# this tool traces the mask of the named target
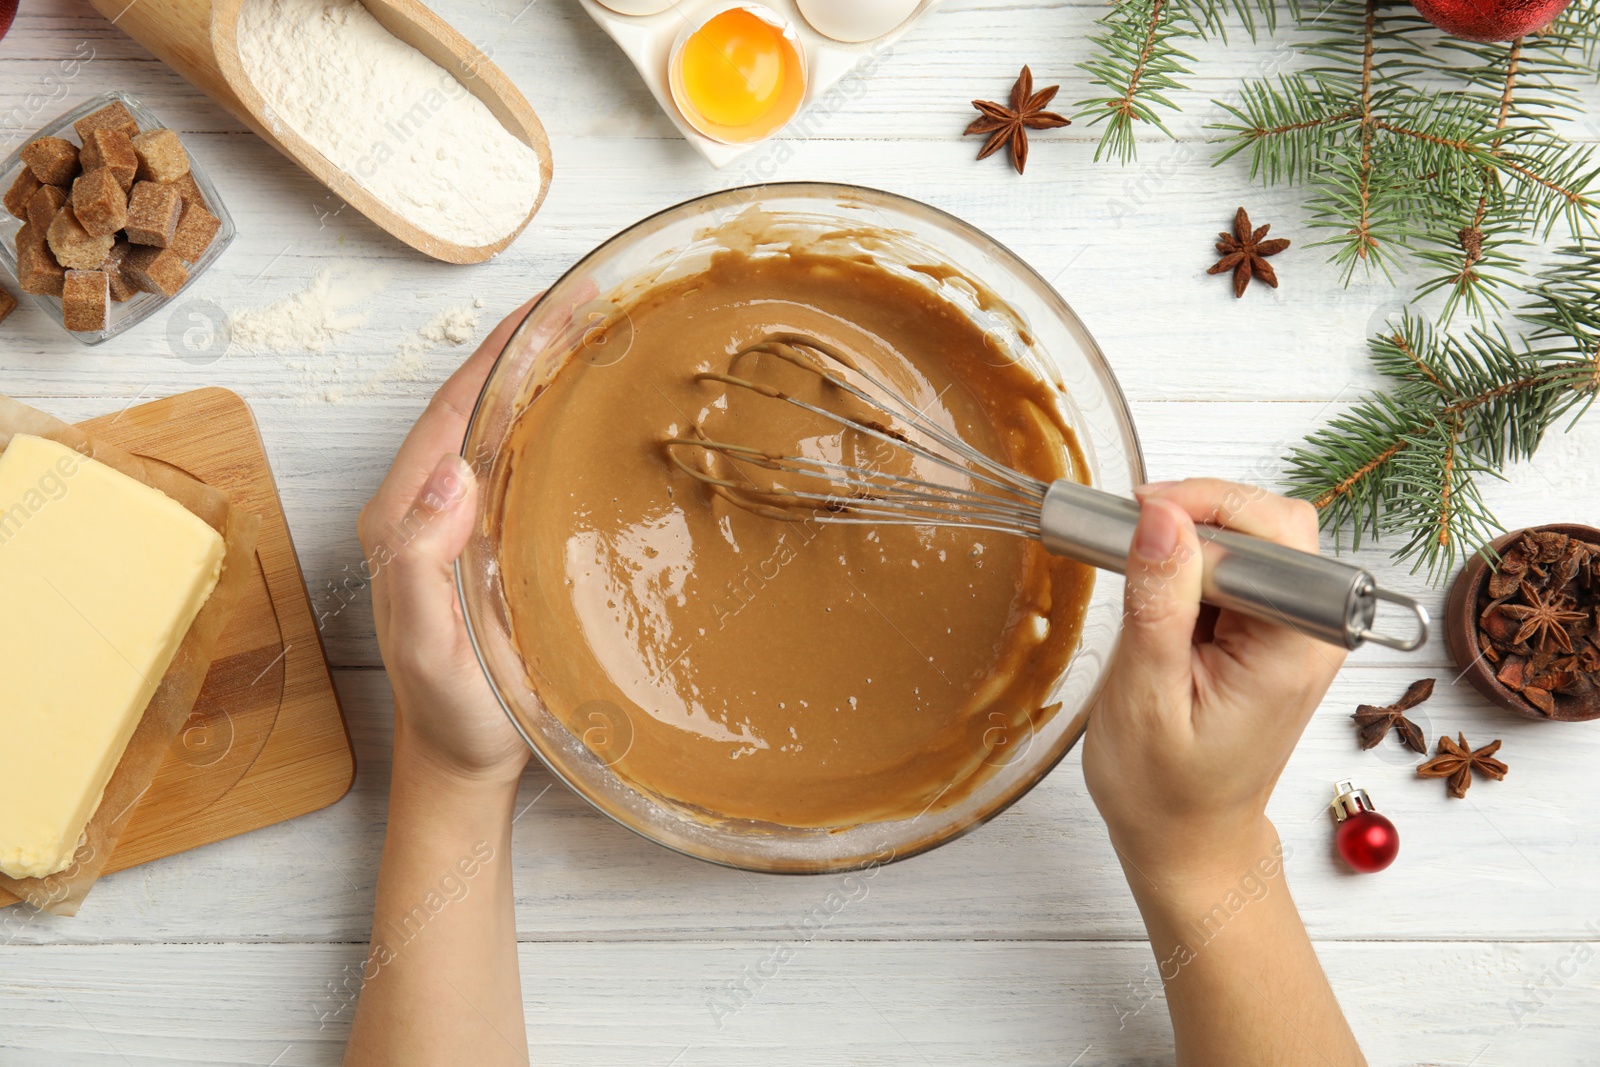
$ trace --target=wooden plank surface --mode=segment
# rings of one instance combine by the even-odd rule
[[[1446,940],[1463,937],[1534,941],[1600,938],[1588,925],[1600,916],[1588,887],[1600,882],[1600,850],[1585,807],[1569,801],[1586,790],[1590,771],[1558,744],[1543,742],[1550,729],[1587,753],[1582,724],[1514,723],[1502,731],[1513,772],[1504,783],[1480,783],[1463,802],[1412,776],[1416,761],[1401,750],[1358,753],[1347,717],[1354,704],[1377,693],[1402,693],[1412,671],[1372,666],[1344,670],[1284,776],[1270,809],[1289,849],[1289,880],[1313,936],[1331,940]],[[337,681],[356,747],[358,775],[350,796],[332,808],[111,878],[75,921],[29,915],[0,921],[0,944],[257,941],[296,937],[359,943],[367,934],[386,807],[391,701],[382,671],[342,670]],[[857,940],[966,938],[1129,939],[1143,929],[1083,783],[1077,754],[989,827],[933,852],[879,872],[871,900],[838,914],[822,937]],[[536,940],[607,941],[729,938],[760,941],[789,926],[830,890],[827,880],[749,876],[666,853],[602,818],[536,767],[525,776],[515,830],[519,936]],[[1324,785],[1356,773],[1402,830],[1403,855],[1382,879],[1344,873],[1330,852]],[[1465,684],[1442,688],[1417,721],[1432,732],[1481,729],[1487,718],[1475,691]]]
[[[1006,1067],[1154,1067],[1171,1062],[1170,1035],[1154,972],[1147,944],[1019,941],[796,943],[792,960],[757,984],[740,1011],[714,1013],[714,994],[764,962],[776,943],[521,944],[520,955],[534,1062],[551,1067],[751,1067],[1002,1065]],[[24,1020],[0,1063],[159,1065],[236,1063],[293,1067],[338,1063],[349,1017],[337,981],[344,968],[359,966],[363,945],[269,944],[0,949],[8,1011]],[[1591,1067],[1600,1061],[1591,1039],[1600,997],[1588,943],[1318,943],[1316,947],[1372,1063],[1391,1067],[1526,1067],[1531,1064]],[[1448,987],[1452,1010],[1443,1012],[1429,994]],[[1300,1063],[1323,1063],[1309,1048]],[[1543,981],[1537,996],[1521,990]]]
[[[63,59],[89,56],[38,120],[111,87],[132,91],[181,132],[220,186],[241,236],[185,302],[102,350],[85,353],[26,305],[0,328],[0,388],[74,421],[210,384],[244,395],[258,418],[314,604],[325,607],[360,560],[353,521],[427,397],[470,348],[429,348],[419,374],[395,374],[397,353],[435,313],[482,300],[477,335],[615,230],[680,199],[756,178],[845,180],[907,193],[957,213],[1013,247],[1066,295],[1099,340],[1131,400],[1153,478],[1203,472],[1272,484],[1285,447],[1373,383],[1363,340],[1405,294],[1379,281],[1342,287],[1292,189],[1260,190],[1237,161],[1214,169],[1204,127],[1242,78],[1277,53],[1273,42],[1202,45],[1175,144],[1145,134],[1140,162],[1126,168],[1092,161],[1096,129],[1081,124],[1037,137],[1024,178],[959,137],[974,97],[1001,98],[1024,61],[1068,103],[1091,93],[1079,63],[1099,2],[953,0],[899,43],[880,69],[809,131],[716,173],[678,140],[625,60],[575,4],[560,0],[436,0],[435,10],[487,51],[526,94],[550,133],[556,173],[546,204],[522,238],[488,265],[452,269],[420,259],[348,210],[77,0],[37,0],[0,45],[0,148],[26,133],[13,108],[54,88]],[[817,881],[744,877],[660,852],[597,817],[536,769],[527,778],[514,846],[529,1025],[539,1061],[563,1064],[1039,1064],[1120,1067],[1171,1062],[1170,1035],[1159,1003],[1121,1024],[1149,961],[1136,915],[1072,758],[1009,814],[948,848],[881,872],[869,898],[843,911],[755,1005],[718,1031],[704,1009],[705,990],[759,959],[826,892]],[[1437,641],[1415,657],[1364,650],[1339,677],[1280,784],[1272,812],[1293,848],[1289,879],[1373,1064],[1600,1064],[1595,952],[1600,946],[1600,832],[1593,820],[1600,727],[1509,720],[1458,684]],[[328,648],[361,765],[352,795],[330,809],[107,878],[77,920],[0,923],[0,1064],[71,1063],[337,1063],[342,1032],[311,1010],[365,941],[384,815],[389,701],[363,597],[328,620]],[[1356,703],[1392,698],[1417,676],[1440,677],[1427,728],[1504,737],[1511,776],[1451,802],[1397,753],[1359,753],[1346,718]],[[322,353],[198,352],[210,323],[304,290],[323,269],[354,282],[348,311],[365,318]],[[1592,418],[1486,489],[1506,523],[1600,519],[1600,419]],[[1399,826],[1405,846],[1396,868],[1368,879],[1342,873],[1330,856],[1322,802],[1335,777],[1358,776]],[[1276,260],[1284,287],[1232,301],[1225,279],[1204,277],[1214,237],[1241,203],[1295,246]],[[1585,85],[1577,138],[1600,140],[1600,86]],[[1442,604],[1442,592],[1401,571],[1393,584]],[[1364,549],[1360,561],[1384,569],[1384,552]]]

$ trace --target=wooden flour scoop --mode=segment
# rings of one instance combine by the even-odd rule
[[[463,246],[424,232],[386,206],[287,126],[264,119],[268,106],[244,72],[239,59],[236,30],[242,0],[114,0],[90,0],[97,10],[249,127],[264,140],[382,228],[414,248],[440,260],[461,264],[482,262],[509,245],[538,210],[551,181],[552,165],[548,142],[542,124],[522,94],[482,52],[416,0],[361,0],[364,6],[386,30],[455,76],[514,136],[533,149],[540,161],[540,191],[526,219],[504,238],[485,246]]]

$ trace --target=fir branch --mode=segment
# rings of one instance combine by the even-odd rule
[[[1566,18],[1545,33],[1503,46],[1444,39],[1408,6],[1386,0],[1329,0],[1300,46],[1315,65],[1272,79],[1246,80],[1237,103],[1218,103],[1229,117],[1211,126],[1223,136],[1217,164],[1244,152],[1253,179],[1306,184],[1311,225],[1331,231],[1322,241],[1349,284],[1358,266],[1394,279],[1407,267],[1423,267],[1422,293],[1444,290],[1444,321],[1461,308],[1483,320],[1505,309],[1533,238],[1548,239],[1559,227],[1576,240],[1597,229],[1600,167],[1592,149],[1566,142],[1551,124],[1576,106],[1574,80],[1586,72],[1576,59],[1582,43],[1600,35]],[[1577,5],[1600,16],[1600,0],[1579,0]]]
[[[1153,62],[1159,69],[1160,57],[1155,54],[1160,41],[1163,20],[1172,18],[1168,8],[1169,0],[1152,0],[1150,10],[1146,18],[1146,27],[1141,47],[1127,78],[1123,92],[1112,106],[1113,122],[1121,121],[1128,124],[1141,115],[1136,106],[1141,80],[1152,73]]]
[[[1136,156],[1136,123],[1145,123],[1171,136],[1157,109],[1177,111],[1170,94],[1184,88],[1181,79],[1189,74],[1193,57],[1180,49],[1181,41],[1215,36],[1226,40],[1226,17],[1231,14],[1242,22],[1252,40],[1256,35],[1258,15],[1269,31],[1276,26],[1276,0],[1114,0],[1112,9],[1097,22],[1100,31],[1090,37],[1097,53],[1078,65],[1107,93],[1078,101],[1075,118],[1088,118],[1088,125],[1106,124],[1095,157],[1114,156],[1126,164]]]
[[[1584,63],[1592,68],[1600,54],[1600,0],[1573,0],[1546,32],[1562,39],[1576,52],[1580,54]]]
[[[1521,235],[1524,228],[1520,210],[1482,196],[1487,209],[1438,247],[1417,248],[1413,254],[1420,263],[1439,271],[1418,283],[1418,297],[1443,289],[1446,298],[1440,312],[1440,321],[1449,321],[1461,308],[1480,320],[1509,308],[1507,294],[1517,291],[1523,283],[1520,274],[1523,264],[1517,252],[1530,245]],[[1431,243],[1439,239],[1431,233],[1423,239]]]
[[[1311,434],[1286,457],[1289,494],[1311,501],[1340,540],[1347,529],[1356,548],[1365,537],[1406,536],[1395,554],[1437,580],[1450,573],[1464,553],[1479,549],[1501,529],[1478,492],[1480,475],[1497,476],[1507,463],[1532,456],[1550,428],[1569,416],[1580,417],[1600,395],[1600,254],[1574,246],[1563,250],[1556,266],[1543,273],[1516,319],[1529,329],[1515,336],[1499,326],[1473,328],[1457,335],[1441,330],[1408,310],[1396,325],[1371,339],[1371,359],[1391,386],[1367,396]]]
[[[1571,369],[1571,385],[1575,391],[1587,397],[1579,412],[1580,416],[1600,394],[1600,254],[1589,248],[1567,248],[1555,264],[1543,272],[1533,290],[1535,302],[1518,317],[1532,329],[1532,338],[1539,342],[1553,343],[1577,354]]]
[[[1093,82],[1106,88],[1110,95],[1080,100],[1076,117],[1089,117],[1089,125],[1107,122],[1094,158],[1113,154],[1124,163],[1132,159],[1136,151],[1133,124],[1140,120],[1167,131],[1151,104],[1175,108],[1161,93],[1178,86],[1177,76],[1189,73],[1183,62],[1193,58],[1176,47],[1180,39],[1201,36],[1197,28],[1184,24],[1182,0],[1121,0],[1098,23],[1103,32],[1089,38],[1102,52],[1078,66],[1089,73]]]
[[[1586,74],[1584,66],[1575,61],[1571,41],[1547,33],[1518,39],[1510,49],[1505,44],[1469,42],[1447,37],[1439,41],[1427,73],[1442,74],[1463,86],[1462,92],[1481,101],[1486,113],[1498,118],[1498,109],[1506,100],[1505,91],[1514,58],[1513,107],[1507,108],[1507,120],[1515,116],[1542,127],[1555,118],[1573,114],[1579,105],[1576,82]]]
[[[1359,100],[1360,136],[1361,140],[1358,195],[1359,207],[1355,224],[1350,233],[1357,241],[1352,245],[1356,259],[1366,260],[1371,258],[1373,247],[1372,221],[1373,121],[1373,65],[1376,41],[1376,0],[1366,0],[1362,42]]]
[[[1496,169],[1509,176],[1527,198],[1527,219],[1536,233],[1548,238],[1558,221],[1564,223],[1569,231],[1577,237],[1594,225],[1597,203],[1589,193],[1600,176],[1600,167],[1593,166],[1593,150],[1559,143],[1530,145],[1526,150],[1507,150],[1503,155],[1493,158]]]
[[[1483,169],[1508,166],[1505,159],[1490,152],[1496,132],[1483,126],[1471,100],[1439,92],[1390,101],[1388,117],[1371,119],[1371,128],[1391,141],[1389,163],[1398,165],[1420,182],[1459,197],[1463,190],[1474,192],[1481,187]]]
[[[1319,158],[1331,150],[1334,138],[1347,132],[1348,127],[1360,117],[1360,109],[1334,93],[1316,79],[1294,74],[1280,76],[1277,93],[1266,83],[1247,83],[1242,89],[1242,101],[1237,105],[1222,102],[1220,106],[1238,121],[1208,126],[1232,134],[1231,141],[1215,159],[1218,164],[1242,151],[1251,150],[1251,179],[1261,177],[1268,185],[1280,181],[1299,183],[1307,181]],[[1271,151],[1256,151],[1256,142],[1269,140],[1277,143]]]
[[[1216,164],[1247,157],[1251,179],[1305,186],[1309,217],[1349,283],[1358,265],[1393,277],[1406,266],[1422,266],[1421,295],[1444,291],[1444,311],[1437,325],[1408,310],[1397,325],[1370,340],[1372,361],[1386,383],[1312,433],[1287,456],[1289,491],[1316,504],[1325,525],[1353,539],[1401,537],[1396,554],[1439,578],[1500,528],[1480,495],[1481,478],[1534,453],[1551,425],[1584,414],[1600,395],[1600,253],[1581,247],[1600,219],[1600,164],[1593,149],[1567,142],[1554,124],[1577,110],[1576,81],[1591,76],[1600,47],[1600,0],[1577,0],[1545,31],[1505,45],[1445,39],[1409,6],[1396,0],[1326,0],[1311,19],[1295,10],[1305,67],[1270,78],[1248,79],[1235,102],[1224,102]],[[1091,123],[1106,122],[1099,152],[1133,158],[1135,121],[1165,129],[1156,109],[1167,109],[1194,59],[1179,49],[1184,40],[1220,34],[1229,11],[1254,31],[1251,0],[1119,0],[1095,39],[1100,54],[1082,65],[1108,94],[1080,104]],[[1520,282],[1524,261],[1560,228],[1572,242],[1530,288]],[[1445,327],[1458,308],[1472,312],[1479,325],[1456,333]],[[1510,310],[1516,292],[1526,303]]]
[[[1495,290],[1500,280],[1478,266],[1486,260],[1484,227],[1489,213],[1494,176],[1491,169],[1485,168],[1483,179],[1486,187],[1480,192],[1471,222],[1457,232],[1457,238],[1462,255],[1458,267],[1449,275],[1424,283],[1423,292],[1448,286],[1449,290],[1441,317],[1448,321],[1456,308],[1463,304],[1483,317],[1485,310],[1482,298],[1503,302]],[[1488,149],[1492,155],[1499,156],[1518,81],[1523,42],[1519,39],[1513,43],[1504,63],[1505,69],[1496,116],[1495,135]]]

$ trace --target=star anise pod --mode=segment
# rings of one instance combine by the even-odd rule
[[[1426,742],[1419,727],[1406,716],[1404,712],[1431,698],[1436,679],[1428,678],[1412,683],[1398,702],[1388,706],[1360,705],[1352,717],[1357,722],[1359,743],[1363,749],[1370,749],[1378,745],[1392,728],[1397,730],[1403,743],[1417,753],[1427,755]]]
[[[1512,642],[1520,644],[1538,638],[1538,647],[1543,650],[1552,639],[1564,651],[1571,653],[1574,649],[1566,626],[1588,621],[1587,612],[1564,610],[1556,594],[1552,593],[1545,598],[1527,582],[1522,582],[1521,591],[1525,604],[1502,603],[1496,610],[1501,614],[1522,623]]]
[[[988,134],[988,139],[977,157],[981,160],[1009,145],[1012,163],[1019,174],[1024,172],[1028,156],[1028,130],[1043,130],[1070,125],[1070,120],[1059,114],[1044,110],[1057,93],[1059,86],[1050,86],[1035,92],[1030,67],[1024,66],[1011,91],[1009,106],[990,101],[974,100],[971,105],[981,113],[966,129],[963,135]]]
[[[1554,699],[1549,689],[1534,685],[1526,685],[1519,691],[1521,696],[1534,706],[1546,716],[1553,716],[1555,712]]]
[[[1218,274],[1232,269],[1236,299],[1242,296],[1253,277],[1257,277],[1273,288],[1278,287],[1278,279],[1272,266],[1265,259],[1290,247],[1289,239],[1262,240],[1271,227],[1269,223],[1253,230],[1246,209],[1241,207],[1236,211],[1233,235],[1221,231],[1215,248],[1223,257],[1208,270],[1207,274]]]
[[[1452,741],[1446,736],[1440,736],[1436,756],[1419,766],[1416,773],[1421,778],[1447,778],[1449,795],[1459,799],[1464,798],[1471,783],[1473,771],[1495,780],[1503,780],[1509,770],[1505,763],[1493,757],[1502,744],[1498,739],[1479,749],[1471,750],[1463,735],[1458,732],[1458,741]]]

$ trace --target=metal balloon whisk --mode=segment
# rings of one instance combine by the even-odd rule
[[[738,506],[772,518],[837,524],[939,526],[992,531],[1038,540],[1050,553],[1123,574],[1140,508],[1136,502],[1069,480],[1042,481],[990,458],[941,425],[834,346],[800,333],[778,333],[740,351],[731,364],[736,367],[746,356],[771,356],[819,377],[828,390],[861,406],[859,415],[809,402],[772,385],[729,373],[708,371],[695,375],[697,381],[716,382],[788,404],[922,461],[920,471],[941,470],[952,476],[947,482],[903,475],[856,464],[785,454],[749,444],[713,440],[698,431],[664,441],[673,464]],[[1410,652],[1425,643],[1429,624],[1428,611],[1412,599],[1381,588],[1366,570],[1227,529],[1202,526],[1203,597],[1208,603],[1267,621],[1292,626],[1311,637],[1353,649],[1368,641]],[[726,477],[684,459],[679,450],[691,449],[787,477],[766,486],[748,478]],[[1398,604],[1413,613],[1417,632],[1405,638],[1373,631],[1378,601]]]

